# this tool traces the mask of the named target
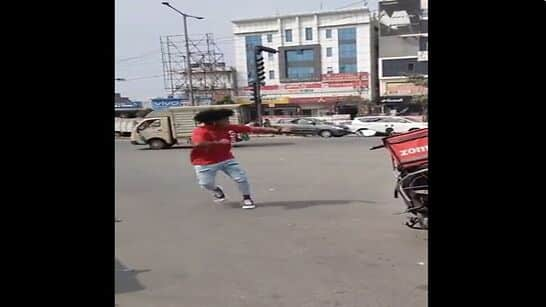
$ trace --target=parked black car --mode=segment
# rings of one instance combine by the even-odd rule
[[[284,119],[272,124],[272,126],[277,127],[285,127],[289,128],[293,134],[306,135],[318,135],[325,138],[334,136],[335,137],[340,137],[352,133],[348,126],[339,125],[315,119],[307,118],[296,118],[294,119]]]

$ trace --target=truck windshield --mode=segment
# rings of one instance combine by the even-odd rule
[[[157,120],[149,120],[142,123],[137,129],[139,132],[146,129],[150,127],[160,127],[161,125],[160,120],[156,119]]]

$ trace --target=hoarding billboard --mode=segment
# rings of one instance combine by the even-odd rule
[[[179,107],[183,105],[184,104],[181,98],[157,98],[151,100],[151,105],[153,110],[161,110],[166,109],[172,107]]]
[[[128,102],[118,102],[114,103],[114,106],[115,110],[119,110],[122,109],[126,110],[131,109],[138,110],[142,108],[142,102],[136,101],[130,101]]]
[[[327,93],[343,91],[351,92],[360,91],[366,91],[369,87],[369,76],[368,72],[360,72],[358,73],[348,73],[326,74],[322,74],[320,82],[298,82],[276,85],[266,85],[261,87],[262,94],[267,95],[305,94],[306,93]],[[242,91],[249,96],[251,88],[246,86]]]

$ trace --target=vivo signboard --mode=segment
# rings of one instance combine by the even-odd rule
[[[185,100],[183,103],[183,100],[179,98],[157,98],[151,100],[151,106],[153,110],[161,110],[166,109],[172,107],[179,107],[185,105]]]

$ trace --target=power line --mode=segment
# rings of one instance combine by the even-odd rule
[[[150,51],[140,55],[136,56],[128,57],[120,59],[116,62],[120,63],[134,60],[139,59],[150,56],[151,55],[158,54],[160,51],[160,49],[155,49],[157,50]]]
[[[361,3],[365,5],[363,6],[366,6],[368,1],[361,1],[363,0],[355,2],[339,7],[338,7],[333,10],[337,10],[346,8],[351,7],[357,4],[361,4]]]
[[[158,60],[154,60],[152,61],[148,60],[144,60],[132,62],[128,62],[116,63],[116,67],[120,68],[129,69],[127,68],[137,67],[143,65],[147,65],[155,63],[160,63],[160,62],[159,58]]]

